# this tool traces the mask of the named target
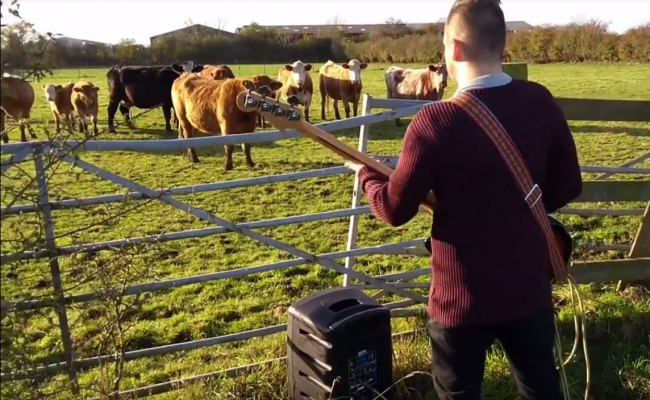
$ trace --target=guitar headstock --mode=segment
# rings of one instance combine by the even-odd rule
[[[251,83],[246,91],[240,93],[237,97],[237,105],[239,109],[245,112],[252,112],[257,111],[273,125],[279,129],[296,128],[303,119],[302,112],[296,107],[299,103],[298,98],[294,96],[289,97],[285,103],[271,97],[271,89],[267,86],[262,86],[256,89]]]

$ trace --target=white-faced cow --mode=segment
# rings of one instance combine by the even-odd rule
[[[422,69],[405,69],[400,67],[394,66],[389,67],[385,73],[385,81],[387,89],[387,98],[400,99],[428,100],[432,101],[441,100],[444,94],[444,91],[447,86],[448,72],[447,74],[446,64],[442,63],[437,65],[431,64],[426,68]],[[395,120],[397,126],[402,126],[399,118]]]
[[[131,107],[136,107],[142,109],[150,109],[161,105],[165,120],[165,128],[168,133],[172,131],[170,122],[172,115],[171,88],[174,81],[190,67],[190,62],[185,62],[184,65],[174,64],[167,66],[126,66],[116,65],[108,71],[107,76],[109,93],[108,120],[109,132],[115,132],[114,117],[118,107],[126,122],[129,126],[132,120]],[[191,64],[191,73],[199,73],[204,66]]]
[[[304,106],[304,117],[305,121],[309,122],[309,111],[313,95],[313,82],[309,72],[312,68],[312,64],[306,64],[299,60],[291,64],[287,64],[281,68],[278,74],[278,80],[283,83],[282,88],[278,91],[279,99],[284,100],[291,96],[296,96],[300,104]]]
[[[333,105],[336,119],[341,119],[338,107],[338,100],[342,101],[346,114],[346,118],[350,118],[350,108],[349,103],[352,102],[354,116],[357,116],[358,107],[362,86],[361,71],[367,68],[367,64],[353,58],[349,62],[339,65],[330,60],[321,67],[319,72],[320,76],[321,108],[321,118],[325,120],[325,111],[328,97],[333,99]]]
[[[70,129],[74,129],[74,114],[73,105],[71,99],[74,85],[73,81],[65,85],[58,85],[50,84],[41,86],[45,92],[45,96],[49,104],[53,118],[54,118],[56,127],[56,132],[60,134],[62,118],[68,128]]]

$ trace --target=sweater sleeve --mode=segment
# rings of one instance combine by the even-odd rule
[[[553,135],[550,144],[547,171],[542,198],[547,213],[553,213],[578,197],[582,191],[582,179],[576,146],[569,126],[560,107],[549,92],[551,106],[547,115],[554,123]]]
[[[405,224],[418,214],[420,203],[425,199],[431,187],[430,181],[433,155],[436,145],[434,128],[431,117],[422,109],[408,126],[398,164],[392,175],[388,178],[366,167],[362,168],[359,173],[361,187],[367,197],[373,214],[388,224],[395,227]]]

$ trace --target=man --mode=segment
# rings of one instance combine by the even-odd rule
[[[428,305],[434,384],[440,400],[480,400],[486,351],[496,339],[500,342],[508,358],[522,398],[532,400],[563,400],[553,354],[555,328],[549,276],[550,259],[544,235],[505,161],[487,135],[461,107],[451,102],[437,102],[426,106],[416,115],[406,131],[402,152],[395,172],[387,179],[374,171],[357,164],[347,164],[357,172],[374,215],[393,226],[405,224],[418,213],[418,206],[431,190],[435,196],[434,219],[431,230],[433,276]],[[541,84],[513,79],[501,71],[506,38],[505,19],[498,0],[467,0],[454,3],[446,22],[444,40],[446,64],[450,74],[458,83],[460,91],[469,91],[486,105],[501,123],[521,153],[533,178],[542,190],[542,200],[547,213],[553,213],[580,195],[582,183],[575,144],[565,118],[550,92]]]

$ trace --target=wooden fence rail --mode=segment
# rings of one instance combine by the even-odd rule
[[[214,273],[132,285],[122,292],[124,296],[156,291],[315,263],[344,274],[344,284],[365,289],[377,289],[402,296],[407,299],[386,304],[394,317],[410,316],[416,311],[404,308],[427,302],[426,298],[406,289],[428,288],[429,282],[409,282],[431,273],[428,268],[372,277],[354,271],[353,262],[355,256],[377,254],[398,254],[427,255],[422,246],[425,238],[356,249],[356,241],[359,216],[370,213],[369,207],[362,206],[358,178],[354,184],[351,207],[347,209],[236,224],[205,211],[192,207],[174,197],[196,193],[352,173],[346,168],[340,167],[165,189],[150,189],[77,158],[62,156],[63,160],[132,191],[125,195],[110,195],[50,202],[42,159],[45,153],[56,156],[62,151],[109,151],[164,152],[229,144],[268,142],[298,137],[296,131],[274,132],[174,140],[98,141],[53,143],[45,142],[14,143],[1,146],[1,154],[11,154],[10,159],[1,161],[3,173],[17,163],[34,158],[41,199],[39,204],[19,204],[1,210],[2,219],[19,213],[42,212],[47,225],[47,247],[18,253],[1,255],[1,264],[48,257],[54,282],[61,282],[57,258],[80,252],[107,250],[116,248],[235,232],[292,254],[295,258],[291,260]],[[51,211],[144,199],[156,199],[188,212],[217,226],[213,227],[125,239],[58,247],[54,241]],[[64,345],[65,362],[23,371],[3,372],[0,376],[3,381],[46,375],[66,371],[72,381],[76,381],[76,369],[92,367],[115,359],[113,354],[75,360],[66,314],[66,306],[101,299],[103,294],[94,292],[67,294],[57,284],[52,297],[3,304],[3,308],[19,312],[46,307],[56,307]],[[257,229],[345,217],[350,218],[347,247],[345,251],[316,255],[311,254],[253,231]],[[650,158],[649,152],[620,166],[613,167],[583,166],[584,173],[600,173],[599,180],[585,181],[582,194],[575,203],[620,202],[650,202],[650,180],[604,181],[614,174],[637,174],[650,175],[650,168],[633,168]],[[571,272],[578,283],[650,279],[650,255],[639,252],[636,242],[632,245],[603,244],[599,245],[578,244],[582,249],[623,251],[635,254],[634,258],[609,261],[589,261],[572,265]],[[361,116],[318,125],[327,132],[359,127],[359,150],[367,153],[371,125],[414,114],[428,103],[408,100],[376,99],[364,94]],[[627,102],[604,100],[558,99],[569,119],[601,120],[648,121],[650,117],[645,111],[650,102]],[[285,324],[233,334],[127,352],[120,357],[129,360],[190,350],[279,333],[286,330]],[[644,209],[595,209],[567,208],[560,213],[582,215],[644,215]],[[160,393],[183,387],[173,381],[122,392],[139,397]],[[243,366],[228,370],[187,378],[183,382],[196,381],[224,375],[235,376],[256,366]],[[378,155],[374,158],[394,166],[398,157]],[[372,108],[385,108],[393,110],[371,115]],[[610,107],[621,107],[620,120]],[[643,224],[650,224],[646,211]],[[345,266],[339,265],[336,260],[345,259]],[[589,115],[588,107],[596,111]]]

